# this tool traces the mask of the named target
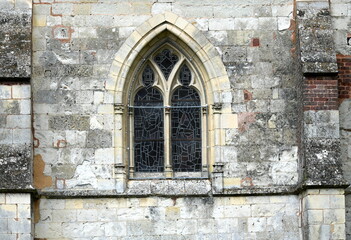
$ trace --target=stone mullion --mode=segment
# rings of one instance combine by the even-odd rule
[[[170,118],[171,110],[170,108],[165,108],[165,115],[164,130],[165,128],[164,135],[164,157],[165,175],[168,179],[169,178],[173,177],[173,172],[171,158],[172,153],[171,152],[171,122]]]
[[[202,136],[201,140],[202,148],[202,171],[204,175],[205,173],[207,177],[208,171],[208,130],[207,107],[203,107],[202,110],[202,122],[201,120],[202,126],[201,125]]]

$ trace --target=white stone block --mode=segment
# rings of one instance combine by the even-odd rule
[[[325,209],[324,212],[324,223],[327,224],[341,224],[345,223],[345,209]]]
[[[61,238],[65,236],[63,233],[66,229],[64,228],[65,224],[66,223],[44,223],[40,222],[36,224],[35,225],[35,238],[47,238],[49,235],[51,239],[52,238]],[[75,237],[73,236],[72,231],[68,233],[72,236],[69,237]],[[74,224],[70,223],[67,223],[67,224],[72,226]]]
[[[8,233],[8,224],[7,220],[9,219],[5,218],[2,217],[5,217],[6,216],[0,215],[2,218],[0,218],[0,236],[1,238],[1,234],[6,233]],[[1,214],[1,208],[0,210],[0,214]]]
[[[13,129],[13,143],[16,144],[31,144],[32,142],[32,134],[31,129]]]
[[[6,233],[4,234],[0,233],[0,239],[3,240],[18,240],[17,238],[17,234],[6,234]]]
[[[22,129],[26,128],[30,129],[31,127],[31,116],[29,115],[8,115],[7,118],[7,128],[22,128]]]
[[[0,205],[0,216],[2,216],[2,218],[16,218],[17,216],[17,206],[14,204],[8,205],[10,204],[5,204],[7,205]]]
[[[105,236],[108,237],[117,237],[126,236],[127,234],[127,226],[126,222],[108,222],[103,225],[105,232]]]
[[[80,221],[88,221],[86,222],[96,221],[97,219],[98,213],[96,209],[80,209],[82,210],[77,210],[77,220]]]
[[[290,17],[278,17],[278,30],[281,31],[286,30],[290,27],[291,21]]]
[[[30,234],[31,232],[31,220],[25,219],[19,219],[13,218],[15,219],[8,219],[8,228],[9,232],[14,233],[25,233]]]
[[[60,209],[64,209],[65,207],[65,200],[61,199],[46,199],[42,198],[41,200],[40,198],[40,209],[49,210]]]
[[[266,230],[266,226],[267,222],[266,218],[248,218],[248,232],[264,232]]]
[[[12,98],[29,99],[31,98],[31,89],[30,85],[13,85],[12,88]]]
[[[234,30],[234,18],[221,18],[223,19],[217,18],[219,19],[210,19],[209,22],[209,30]]]
[[[32,239],[32,234],[19,234],[17,240],[32,240],[33,238]]]
[[[31,195],[29,194],[13,193],[13,194],[8,193],[7,195],[6,193],[6,204],[31,204]]]
[[[20,102],[19,100],[20,108],[20,114],[31,114],[31,100],[21,100]]]
[[[1,204],[5,203],[5,195],[6,197],[5,193],[0,193],[0,204]]]
[[[0,85],[0,99],[10,99],[12,94],[11,93],[11,86],[4,85]]]
[[[155,3],[152,5],[151,12],[153,14],[158,14],[163,13],[167,11],[172,11],[172,3],[168,2],[164,2],[166,3]]]
[[[31,217],[31,205],[27,204],[18,204],[17,209],[18,207],[18,217],[21,218],[26,219],[30,219]]]

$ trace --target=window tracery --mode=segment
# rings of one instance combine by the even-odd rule
[[[203,137],[206,126],[203,122],[206,112],[204,108],[204,97],[201,96],[202,88],[199,77],[193,69],[193,67],[185,55],[169,46],[165,46],[159,51],[145,59],[135,76],[136,76],[134,89],[135,93],[132,98],[130,107],[133,113],[130,120],[132,123],[132,141],[130,155],[130,174],[136,176],[140,173],[161,173],[165,173],[167,177],[184,177],[183,173],[192,173],[207,171],[206,165],[207,161],[203,152],[206,151],[206,146],[203,141]]]

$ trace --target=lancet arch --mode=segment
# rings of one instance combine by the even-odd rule
[[[131,155],[129,151],[133,143],[129,133],[133,129],[128,113],[136,88],[135,82],[136,74],[140,72],[140,68],[145,67],[145,63],[151,54],[161,50],[167,46],[176,50],[182,58],[178,63],[180,66],[186,64],[197,77],[195,89],[200,92],[201,105],[208,107],[202,110],[208,116],[202,121],[207,121],[202,125],[206,130],[205,143],[203,147],[203,154],[206,159],[206,170],[211,170],[213,163],[221,161],[222,157],[220,149],[224,141],[221,127],[236,127],[236,115],[231,113],[231,93],[229,80],[225,68],[217,51],[213,46],[199,30],[190,23],[178,16],[172,13],[166,13],[154,16],[140,26],[130,35],[117,53],[110,70],[109,80],[106,83],[106,89],[114,95],[115,111],[115,133],[114,140],[116,163],[120,165],[127,166],[131,161]],[[231,124],[222,124],[222,117],[233,120]],[[170,103],[169,96],[165,95],[166,106]],[[157,68],[150,63],[152,68],[158,72]],[[167,87],[177,89],[172,84]],[[163,91],[161,85],[158,85],[160,91]],[[174,72],[170,74],[178,74]]]

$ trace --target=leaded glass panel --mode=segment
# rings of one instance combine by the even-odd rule
[[[171,121],[172,161],[174,172],[194,172],[201,171],[201,104],[199,96],[195,89],[187,86],[182,86],[174,91],[172,98]]]
[[[180,81],[182,85],[186,86],[190,85],[191,79],[191,72],[189,68],[188,69],[187,65],[183,65],[183,66],[180,71],[179,76]]]
[[[148,67],[146,67],[142,75],[142,81],[146,87],[143,88],[138,91],[135,97],[134,104],[134,152],[135,172],[160,172],[164,170],[164,129],[163,108],[159,108],[163,105],[163,98],[160,92],[151,86],[154,81],[154,75],[152,69]]]
[[[154,60],[156,63],[160,68],[166,80],[168,80],[168,78],[173,68],[178,61],[178,56],[174,54],[168,49],[164,49],[162,52],[155,56]]]

